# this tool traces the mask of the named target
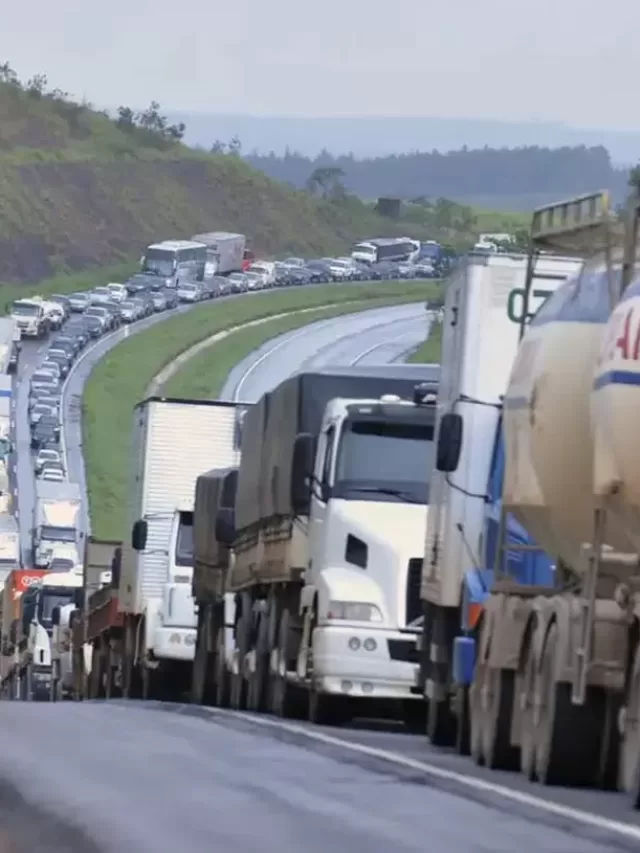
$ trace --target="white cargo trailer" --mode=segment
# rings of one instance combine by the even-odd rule
[[[205,268],[205,279],[217,275],[225,275],[242,270],[242,266],[246,244],[246,236],[241,234],[226,232],[211,232],[194,235],[191,239],[195,242],[204,244],[207,248]]]
[[[189,685],[195,649],[197,614],[192,592],[193,560],[193,518],[195,486],[198,475],[211,468],[233,465],[237,462],[239,443],[238,418],[244,407],[239,404],[216,401],[194,401],[151,397],[135,408],[131,487],[129,499],[130,540],[123,543],[120,576],[118,580],[118,609],[123,630],[124,695],[133,695],[138,687],[143,696],[178,693]]]

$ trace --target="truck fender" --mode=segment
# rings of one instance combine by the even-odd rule
[[[302,616],[307,609],[311,609],[315,606],[316,598],[316,590],[314,585],[305,585],[302,589],[300,594],[299,613]]]
[[[566,675],[567,671],[571,667],[572,633],[574,610],[572,602],[568,597],[556,596],[549,600],[546,608],[542,611],[545,617],[541,632],[542,640],[537,658],[538,671],[541,672],[543,656],[551,628],[555,625],[558,633],[557,644],[557,660],[561,663],[555,672],[559,680],[563,681],[571,677]]]
[[[539,669],[542,652],[548,629],[548,622],[553,614],[553,609],[548,598],[541,596],[533,600],[521,635],[519,643],[517,673],[523,673],[528,652],[532,647],[537,669]]]
[[[490,651],[490,664],[492,668],[518,671],[520,662],[522,642],[528,623],[532,607],[531,600],[519,595],[502,595],[494,616],[492,639]]]

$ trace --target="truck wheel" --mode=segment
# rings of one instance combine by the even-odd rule
[[[215,657],[215,675],[214,704],[218,707],[225,708],[229,706],[230,700],[230,679],[226,661],[225,632],[226,629],[223,617],[216,634],[215,646],[216,650]]]
[[[249,676],[247,696],[247,708],[252,711],[263,712],[267,710],[267,683],[269,664],[268,636],[269,630],[269,613],[261,613],[260,615],[255,646],[255,658],[253,671]]]
[[[534,707],[537,684],[537,664],[533,636],[527,645],[522,670],[516,678],[515,701],[519,702],[521,707],[520,718],[520,772],[529,781],[535,781],[536,751],[536,728]]]
[[[312,679],[312,685],[309,693],[308,708],[308,718],[310,722],[320,725],[338,725],[344,722],[348,715],[348,697],[332,694],[328,694],[318,691]]]
[[[542,707],[537,727],[536,746],[536,774],[538,781],[545,785],[576,787],[590,787],[595,784],[598,772],[601,746],[604,733],[605,699],[603,691],[588,689],[585,706],[574,706],[571,701],[571,684],[557,682],[555,678],[558,666],[558,628],[554,623],[549,630],[541,662],[541,689]]]
[[[206,675],[208,659],[208,653],[207,634],[209,615],[209,606],[200,605],[198,612],[196,643],[193,667],[192,668],[192,679],[190,700],[192,704],[202,705],[204,701]]]
[[[294,712],[293,689],[286,676],[288,663],[287,651],[288,647],[289,623],[289,611],[286,607],[282,612],[279,625],[277,643],[272,656],[272,664],[269,675],[270,685],[270,704],[272,713],[279,717],[292,717]]]
[[[638,800],[640,793],[640,642],[635,652],[629,684],[627,705],[624,717],[624,735],[620,744],[619,786],[621,790],[631,794],[635,799],[634,808],[640,808]]]
[[[249,614],[243,613],[238,621],[236,629],[237,667],[237,672],[232,672],[231,677],[231,685],[230,706],[235,710],[245,710],[246,704],[247,682],[245,676],[246,657],[249,647],[249,637],[250,627]]]
[[[503,669],[489,668],[488,673],[488,704],[484,718],[483,735],[483,748],[484,764],[488,769],[516,770],[519,766],[519,750],[510,743],[512,711],[513,711],[515,675],[513,671]]]

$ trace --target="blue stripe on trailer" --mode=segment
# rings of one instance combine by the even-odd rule
[[[593,386],[593,390],[598,390],[609,385],[621,385],[636,386],[640,385],[640,373],[631,371],[619,370],[612,370],[604,373],[595,380]]]
[[[11,389],[7,390],[0,389],[0,397],[11,398],[12,396],[12,391]]]

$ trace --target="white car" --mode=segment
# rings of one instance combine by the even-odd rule
[[[60,454],[57,450],[51,449],[40,449],[35,461],[35,468],[38,473],[47,465],[57,465],[62,467]]]
[[[65,477],[64,472],[61,466],[45,465],[39,474],[39,479],[49,482],[55,482],[60,483],[65,481]]]
[[[109,283],[106,288],[111,292],[111,297],[116,303],[121,303],[127,298],[128,294],[125,285],[120,283]]]
[[[55,361],[47,360],[42,363],[41,368],[43,370],[45,370],[52,374],[52,375],[57,381],[61,381],[61,370],[59,364]]]
[[[245,272],[245,279],[247,286],[247,290],[262,290],[266,285],[263,276],[255,272]]]
[[[265,286],[271,286],[275,281],[275,263],[269,262],[258,262],[250,265],[247,270],[247,274],[255,273],[261,277]]]
[[[202,292],[200,288],[197,284],[190,282],[185,282],[178,285],[177,294],[179,300],[186,303],[194,303],[200,301],[202,298]]]
[[[91,305],[106,305],[112,300],[112,293],[108,287],[96,287],[90,294]]]
[[[69,302],[70,308],[72,312],[81,313],[91,304],[91,300],[89,294],[82,292],[69,295]]]

